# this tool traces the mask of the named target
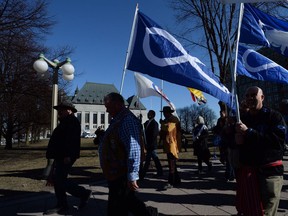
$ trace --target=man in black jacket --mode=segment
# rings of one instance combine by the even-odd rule
[[[159,134],[159,125],[154,118],[155,118],[155,114],[156,114],[154,110],[149,110],[147,114],[148,120],[144,123],[145,135],[144,133],[145,139],[145,146],[146,152],[145,163],[143,168],[140,174],[140,179],[144,179],[145,176],[148,169],[150,165],[151,158],[152,158],[155,164],[157,171],[157,176],[162,176],[163,173],[162,166],[158,157],[157,152],[157,138]]]
[[[60,124],[55,128],[49,141],[46,156],[47,159],[54,159],[54,162],[52,172],[52,176],[55,193],[57,200],[57,204],[55,208],[46,211],[44,214],[47,215],[56,213],[61,214],[65,213],[68,209],[67,197],[66,192],[80,199],[80,205],[77,207],[80,209],[84,207],[90,197],[92,191],[88,190],[83,187],[76,184],[67,178],[70,171],[72,167],[75,162],[80,156],[80,140],[81,128],[80,124],[78,120],[74,115],[77,111],[73,105],[69,103],[65,102],[53,107],[55,109],[58,111],[58,117]]]
[[[240,154],[240,163],[242,167],[247,167],[255,170],[257,182],[255,186],[259,185],[260,196],[260,200],[263,207],[264,215],[276,215],[280,199],[281,190],[283,183],[283,174],[284,170],[282,161],[285,136],[286,132],[286,124],[281,114],[274,110],[263,106],[264,97],[262,89],[256,86],[254,86],[247,89],[245,96],[247,105],[249,110],[245,115],[241,116],[241,122],[236,124],[236,142],[239,146]],[[254,205],[248,210],[256,209]],[[259,215],[254,212],[253,215]],[[248,213],[244,213],[244,215],[248,215]]]

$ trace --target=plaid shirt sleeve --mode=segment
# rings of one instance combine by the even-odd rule
[[[120,127],[119,131],[119,135],[122,142],[124,143],[127,155],[127,164],[128,172],[127,177],[129,181],[134,181],[139,179],[139,170],[141,154],[140,139],[140,124],[136,118],[134,116],[128,115],[123,121]]]

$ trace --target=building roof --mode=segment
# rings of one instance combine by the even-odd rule
[[[75,104],[89,104],[104,105],[104,97],[108,94],[112,92],[116,92],[119,93],[119,92],[113,84],[102,84],[98,83],[86,82],[83,87],[79,90],[77,86],[77,88],[75,92],[75,94],[72,98],[72,103]],[[137,98],[136,96],[132,96],[127,99],[127,102],[124,98],[125,105],[130,109],[137,109],[146,110],[145,106],[139,101],[139,108],[137,105]]]
[[[119,92],[113,84],[103,84],[88,82],[86,82],[82,88],[77,92],[75,90],[75,94],[72,100],[73,103],[76,104],[100,104],[100,105],[104,104],[104,101],[103,100],[106,95],[112,92],[116,92],[119,93]]]

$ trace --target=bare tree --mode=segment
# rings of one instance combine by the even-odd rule
[[[200,48],[203,52],[208,53],[209,59],[204,59],[206,64],[210,61],[210,67],[215,74],[220,76],[220,79],[222,83],[227,85],[231,77],[230,72],[230,59],[228,42],[230,39],[231,48],[232,52],[234,50],[236,41],[239,11],[236,6],[240,4],[222,4],[221,1],[213,0],[170,0],[171,6],[176,12],[177,22],[184,24],[183,27],[182,33],[178,36],[192,53],[194,47]],[[282,10],[283,8],[287,9],[288,3],[282,2],[276,2],[274,3],[256,3],[255,6],[268,13],[273,15],[277,14],[277,16],[283,19],[287,18],[287,10]],[[230,36],[228,41],[228,35]]]
[[[192,124],[191,113],[189,107],[186,107],[182,108],[177,111],[179,115],[179,119],[181,123],[181,127],[186,133],[192,130]]]
[[[195,104],[193,104],[193,105],[178,109],[178,113],[182,129],[186,131],[184,132],[191,132],[195,125],[196,120],[199,115],[201,115],[205,120],[205,122],[208,128],[212,128],[215,125],[216,119],[217,121],[215,112],[206,105],[203,105],[199,106]]]
[[[10,0],[5,0],[0,3],[0,79],[1,83],[0,88],[0,104],[1,112],[0,116],[1,126],[1,134],[6,140],[6,149],[12,149],[12,139],[13,135],[23,133],[23,130],[31,127],[37,121],[47,121],[47,116],[43,115],[43,111],[42,107],[48,107],[46,98],[51,91],[48,84],[38,79],[37,75],[32,68],[32,64],[35,57],[39,54],[40,50],[45,50],[38,41],[43,33],[47,33],[53,22],[47,14],[46,11],[47,6],[45,1],[32,1]],[[42,110],[42,116],[38,111]]]
[[[200,108],[199,115],[200,115],[204,118],[206,125],[209,128],[211,128],[216,125],[215,124],[217,119],[216,118],[215,112],[211,109],[209,108],[205,105],[206,106],[201,106]]]
[[[209,58],[205,59],[204,63],[210,62],[210,65],[211,69],[216,75],[220,76],[221,82],[225,84],[226,80],[229,63],[229,49],[227,45],[227,31],[230,32],[231,37],[235,39],[235,23],[233,23],[233,17],[235,17],[236,11],[236,7],[234,3],[226,7],[218,1],[211,1],[205,0],[201,1],[197,0],[171,0],[171,4],[177,13],[177,20],[182,23],[190,23],[179,37],[182,39],[188,48],[192,46],[189,50],[192,52],[194,47],[199,47],[203,50],[208,53]],[[228,21],[226,27],[225,19],[225,15]],[[232,50],[234,46],[232,42]]]
[[[183,25],[182,30],[178,37],[192,54],[196,48],[204,53],[208,53],[208,57],[204,59],[198,58],[202,61],[217,75],[219,76],[221,82],[229,88],[231,88],[231,71],[233,67],[234,56],[232,56],[236,43],[239,12],[237,6],[240,4],[222,4],[221,1],[213,0],[170,0],[171,6],[176,12],[176,20]],[[274,15],[282,19],[287,20],[287,11],[288,3],[281,1],[280,2],[268,3],[255,3],[254,6],[269,14]],[[207,115],[205,119],[208,119],[207,123],[210,123],[210,113],[205,113],[201,115]]]
[[[48,16],[47,11],[47,3],[43,0],[28,1],[14,0],[3,0],[0,4],[0,20],[1,18],[0,27],[0,35],[1,41],[6,41],[7,35],[11,36],[12,35],[20,37],[24,35],[26,36],[30,36],[30,39],[35,39],[44,38],[40,37],[48,33],[49,33],[50,27],[55,23],[52,18]]]

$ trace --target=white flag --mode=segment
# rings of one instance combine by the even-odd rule
[[[138,73],[135,72],[134,75],[136,83],[137,92],[137,96],[140,98],[143,98],[151,96],[156,96],[161,97],[159,93],[160,90],[159,89],[152,81]]]
[[[271,2],[282,1],[280,0],[222,0],[220,1],[224,4],[231,3],[249,3],[264,2]],[[281,0],[284,1],[288,1],[286,0]]]
[[[143,98],[151,96],[155,96],[162,97],[169,105],[173,110],[177,110],[176,109],[174,105],[168,98],[160,89],[159,87],[155,85],[152,81],[140,74],[141,73],[134,72],[134,76],[136,83],[137,92],[137,96],[140,98]]]

